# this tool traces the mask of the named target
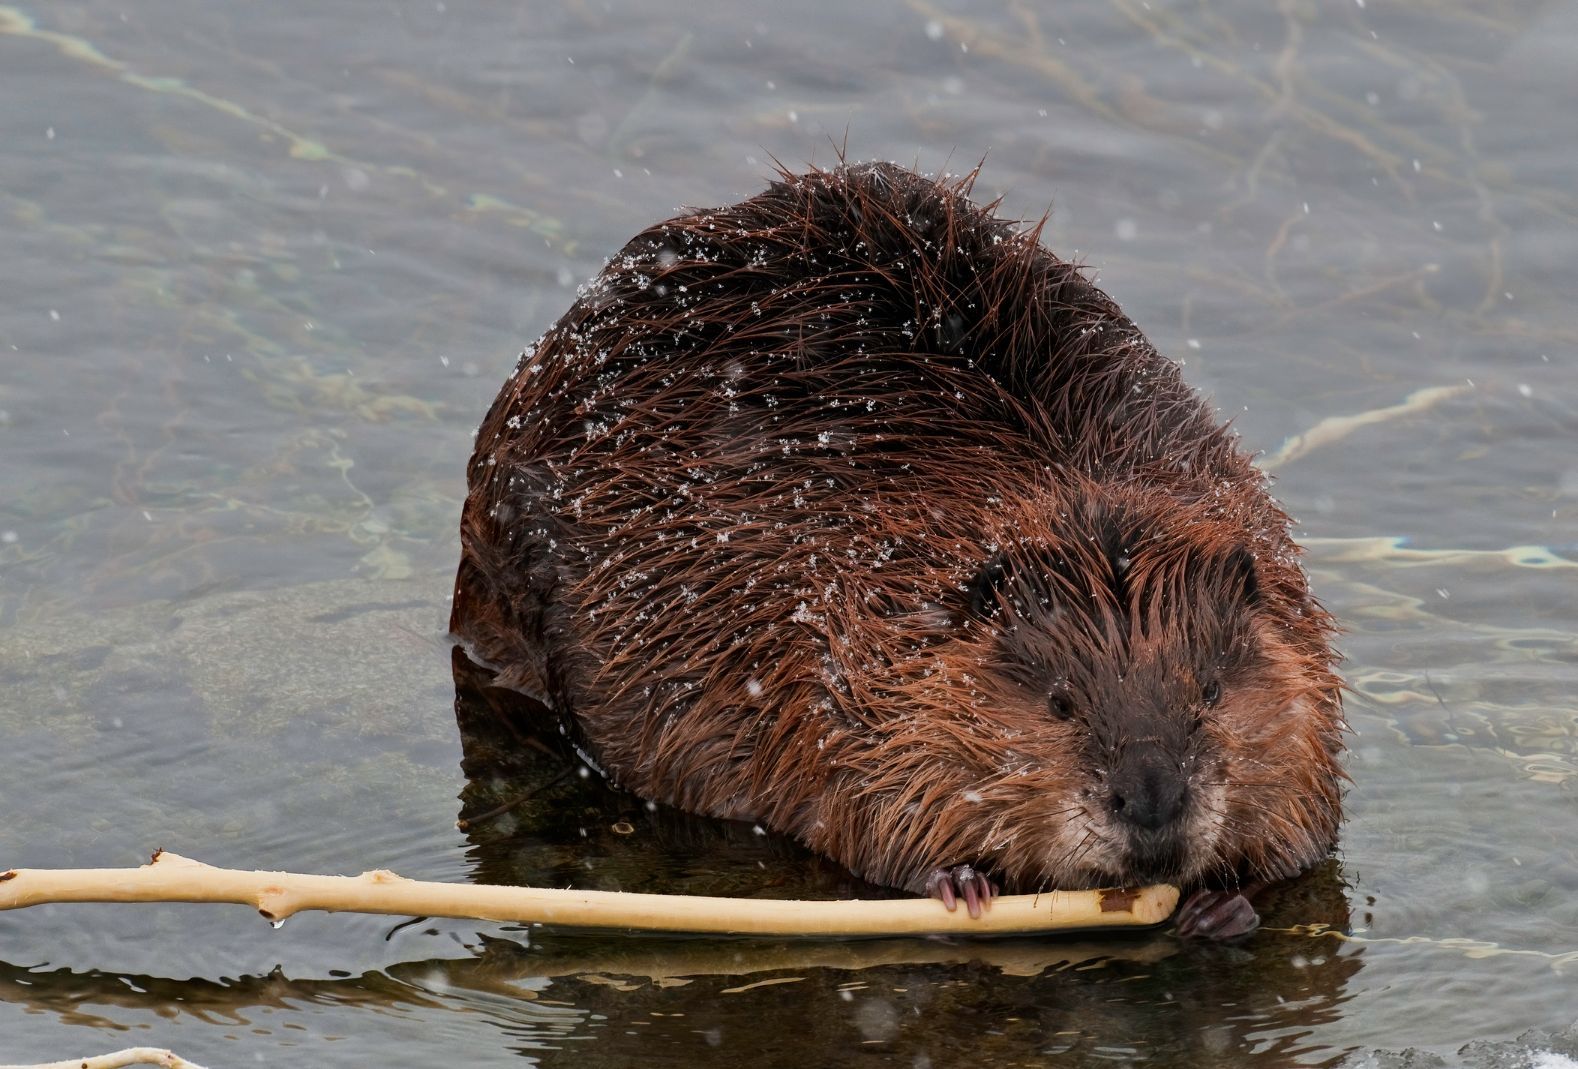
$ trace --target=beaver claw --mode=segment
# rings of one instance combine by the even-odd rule
[[[966,864],[947,869],[936,869],[926,879],[925,888],[929,896],[940,899],[949,911],[955,911],[959,897],[964,899],[969,916],[973,919],[978,919],[997,893],[997,889],[987,877]]]
[[[1178,911],[1174,921],[1175,930],[1179,937],[1220,941],[1236,939],[1252,932],[1260,924],[1258,915],[1247,897],[1238,891],[1201,890],[1192,895]]]

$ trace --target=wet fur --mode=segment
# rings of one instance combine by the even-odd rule
[[[870,880],[919,891],[935,868],[976,863],[1011,891],[1169,880],[1226,886],[1299,873],[1329,851],[1339,821],[1341,716],[1329,617],[1310,596],[1285,516],[1236,440],[1105,294],[1039,244],[1039,226],[1023,233],[967,200],[969,180],[946,184],[881,163],[782,176],[759,197],[655,225],[632,240],[520,363],[481,427],[469,470],[452,628],[500,679],[553,709],[612,779],[641,795],[708,815],[753,819],[791,834]],[[1155,831],[1125,824],[1113,810],[1126,782],[1188,798],[1177,820]]]

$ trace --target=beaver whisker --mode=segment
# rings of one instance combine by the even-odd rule
[[[1075,846],[1054,862],[1054,869],[1065,871],[1076,871],[1079,862],[1083,860],[1083,856],[1095,842],[1095,834],[1094,829],[1088,829]]]
[[[1234,789],[1253,788],[1258,791],[1280,792],[1297,796],[1302,796],[1301,788],[1297,785],[1285,783],[1233,780],[1224,780],[1220,781],[1200,781],[1200,786],[1228,789]]]
[[[1301,827],[1285,814],[1269,807],[1245,800],[1236,800],[1230,803],[1232,807],[1251,809],[1283,824],[1290,829]]]

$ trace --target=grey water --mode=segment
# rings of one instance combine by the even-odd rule
[[[762,189],[774,166],[879,158],[957,174],[985,161],[975,192],[1018,218],[1051,213],[1046,242],[1091,271],[1257,450],[1299,526],[1315,591],[1345,624],[1353,786],[1339,852],[1267,905],[1267,927],[1240,947],[1185,946],[1162,932],[1096,940],[832,945],[594,936],[471,922],[300,914],[277,931],[241,907],[53,905],[0,915],[0,1061],[44,1061],[136,1044],[164,1045],[201,1064],[896,1065],[1578,1065],[1578,197],[1578,4],[1527,0],[1082,0],[1066,3],[477,3],[470,0],[251,4],[59,1],[0,7],[0,868],[135,865],[158,847],[230,866],[739,894],[844,893],[849,881],[827,864],[747,829],[693,825],[577,777],[555,782],[511,761],[507,741],[462,744],[446,621],[471,433],[518,355],[632,233],[687,206],[731,202]]]

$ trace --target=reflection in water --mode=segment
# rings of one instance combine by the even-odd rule
[[[971,1059],[1008,1063],[1056,1053],[1065,1065],[1106,1064],[1121,1054],[1187,1066],[1238,1065],[1234,1052],[1256,1051],[1256,1065],[1327,1064],[1334,1056],[1311,1057],[1309,1030],[1336,1018],[1360,961],[1354,949],[1339,954],[1319,940],[1262,937],[1243,949],[1184,945],[1160,933],[1102,940],[783,942],[596,937],[535,931],[507,938],[480,936],[462,959],[408,961],[357,976],[298,981],[282,974],[186,980],[0,964],[0,999],[71,1024],[108,1030],[143,1018],[201,1023],[237,1033],[270,1023],[273,1011],[332,1014],[338,1028],[357,1033],[415,1019],[441,1031],[452,1014],[479,1017],[494,1026],[518,1052],[556,1064],[582,1064],[589,1039],[603,1064],[774,1065],[841,1065],[856,1049],[882,1058],[882,1064],[955,1064]],[[1280,916],[1291,904],[1279,901],[1272,916]]]

